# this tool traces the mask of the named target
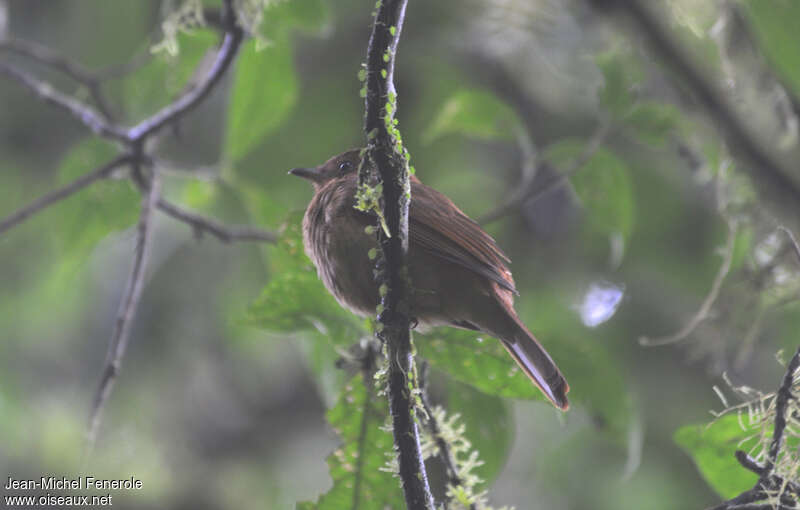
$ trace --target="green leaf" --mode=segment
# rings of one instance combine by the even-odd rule
[[[361,322],[356,316],[341,307],[325,288],[317,276],[310,261],[304,253],[299,220],[296,218],[288,223],[278,243],[271,251],[272,265],[275,270],[274,275],[264,289],[260,297],[255,300],[248,309],[245,319],[247,324],[278,332],[310,332],[320,339],[327,337],[336,345],[348,347],[364,335],[365,331]]]
[[[603,76],[603,85],[598,92],[598,98],[603,106],[616,117],[623,117],[633,105],[636,100],[634,89],[635,84],[641,81],[641,74],[634,60],[625,52],[618,49],[599,54],[595,60]]]
[[[323,337],[327,337],[335,344],[347,347],[364,335],[360,322],[351,314],[342,309],[322,285],[315,273],[298,271],[278,275],[272,278],[263,291],[261,295],[249,308],[245,322],[251,325],[278,332],[311,332]]]
[[[398,479],[392,474],[380,469],[385,466],[388,456],[393,454],[393,441],[391,433],[382,428],[389,414],[385,399],[377,395],[371,380],[365,385],[361,375],[357,375],[347,385],[336,406],[327,413],[328,420],[340,435],[343,444],[327,459],[334,486],[315,503],[307,502],[298,504],[297,508],[303,510],[338,510],[342,509],[381,510],[388,508],[405,508]]]
[[[680,127],[680,113],[674,105],[648,102],[636,104],[623,119],[626,125],[632,129],[632,133],[647,143],[657,146],[662,147],[669,141],[668,135]]]
[[[731,498],[751,488],[758,479],[757,475],[741,467],[734,456],[736,450],[746,450],[754,445],[754,439],[742,442],[749,434],[742,429],[736,414],[727,414],[710,425],[691,425],[680,428],[674,435],[674,441],[692,457],[701,474],[713,489],[724,499]]]
[[[219,36],[213,30],[195,30],[189,33],[178,34],[179,54],[173,58],[165,52],[158,53],[141,68],[124,80],[122,91],[126,113],[133,118],[142,118],[150,115],[173,100],[187,87],[204,55],[215,52]],[[150,51],[149,47],[140,51]]]
[[[624,162],[613,153],[605,148],[600,148],[592,156],[573,176],[571,180],[576,192],[587,212],[586,218],[590,227],[599,233],[606,234],[620,233],[627,240],[632,232],[634,223],[634,197],[628,169]],[[584,149],[585,143],[572,139],[565,139],[545,149],[545,158],[562,168],[568,166]]]
[[[499,139],[508,139],[514,137],[514,129],[519,123],[517,116],[511,108],[500,100],[492,93],[479,90],[460,90],[450,97],[430,123],[430,127],[423,133],[423,139],[427,144],[447,134],[460,134],[468,137],[486,140]]]
[[[213,204],[218,193],[216,183],[210,181],[198,179],[190,179],[183,185],[182,196],[182,203],[191,208],[197,210],[201,210],[206,208]]]
[[[483,464],[474,470],[484,481],[482,487],[486,489],[499,474],[508,459],[513,440],[514,425],[508,402],[496,396],[488,395],[473,389],[470,385],[451,380],[448,384],[448,411],[449,415],[460,414],[461,420],[466,426],[465,435],[479,455]]]
[[[503,397],[544,400],[542,393],[517,366],[498,340],[483,334],[451,328],[445,327],[436,329],[429,334],[416,336],[415,341],[419,354],[430,362],[432,366],[446,372],[456,380],[469,384],[485,393]]]
[[[264,137],[284,120],[295,103],[297,96],[297,80],[294,69],[288,40],[283,39],[263,49],[258,49],[254,39],[244,44],[237,61],[228,112],[225,154],[230,161],[240,160]]]
[[[264,14],[264,18],[261,28],[261,32],[271,39],[281,36],[290,29],[296,28],[308,33],[318,32],[325,27],[328,16],[327,5],[321,0],[293,0],[289,1],[268,2]]]
[[[58,220],[57,235],[67,255],[82,258],[102,239],[112,232],[128,228],[137,222],[140,204],[140,195],[133,187],[129,180],[103,179],[92,184],[53,208],[52,214],[57,214]],[[109,162],[117,155],[117,151],[113,145],[97,138],[89,138],[75,146],[62,161],[59,171],[59,180],[61,184],[67,183]]]

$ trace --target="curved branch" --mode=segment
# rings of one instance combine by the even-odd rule
[[[723,260],[715,277],[712,286],[700,307],[692,318],[677,332],[669,336],[653,338],[643,336],[639,338],[639,344],[643,346],[659,346],[671,344],[679,342],[686,338],[704,321],[709,318],[709,314],[713,305],[716,301],[724,281],[730,270],[733,259],[736,235],[736,227],[732,222],[728,222],[728,235],[723,255]]]
[[[407,267],[409,194],[410,186],[405,153],[401,151],[399,137],[394,126],[395,101],[396,97],[393,80],[395,54],[402,28],[407,0],[383,0],[378,3],[367,53],[366,72],[365,131],[367,139],[366,162],[360,170],[359,183],[382,182],[382,215],[388,231],[377,228],[383,263],[378,280],[382,290],[382,311],[378,318],[381,328],[379,335],[386,344],[388,353],[388,395],[400,476],[407,508],[433,510],[434,504],[430,491],[421,450],[412,394],[415,369],[411,345],[409,307],[410,286]]]
[[[209,71],[200,83],[175,101],[148,118],[128,130],[127,136],[132,142],[137,142],[158,131],[171,122],[179,118],[194,108],[208,95],[215,85],[223,76],[236,55],[244,37],[244,30],[236,24],[234,11],[230,0],[228,0],[223,15],[223,22],[226,27],[225,34],[215,59]]]

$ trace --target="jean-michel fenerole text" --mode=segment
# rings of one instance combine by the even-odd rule
[[[77,490],[81,489],[98,490],[138,490],[142,489],[143,485],[142,481],[133,477],[125,479],[103,479],[90,476],[81,476],[76,478],[72,478],[51,476],[43,476],[38,479],[16,479],[9,476],[4,486],[5,490]]]

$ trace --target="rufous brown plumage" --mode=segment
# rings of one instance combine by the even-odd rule
[[[484,332],[498,339],[525,373],[558,408],[568,409],[568,384],[553,360],[519,318],[513,306],[513,297],[517,292],[508,266],[509,260],[490,235],[460,210],[449,198],[411,176],[411,200],[409,208],[409,246],[408,261],[412,287],[412,312],[421,327],[445,325]],[[305,213],[303,224],[305,250],[315,265],[323,283],[341,305],[361,316],[374,315],[379,298],[377,285],[373,277],[373,264],[368,257],[369,250],[378,246],[374,235],[367,234],[365,227],[374,224],[374,218],[354,207],[361,151],[357,149],[341,154],[314,168],[295,168],[289,173],[310,180],[314,187],[314,195]]]

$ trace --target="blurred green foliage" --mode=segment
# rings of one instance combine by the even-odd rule
[[[588,22],[586,14],[540,1],[541,12],[507,11],[489,2],[474,19],[458,0],[411,5],[398,57],[397,78],[404,139],[421,179],[447,193],[474,218],[505,200],[519,187],[519,137],[525,135],[557,173],[566,171],[586,148],[596,125],[608,122],[612,131],[562,188],[490,226],[492,233],[515,261],[519,312],[568,377],[573,409],[563,417],[552,410],[495,339],[450,328],[414,335],[419,356],[432,365],[431,394],[465,425],[464,436],[484,462],[476,469],[493,502],[527,508],[670,508],[673,499],[702,506],[750,487],[755,477],[737,465],[732,452],[749,444],[734,415],[698,426],[715,400],[711,387],[725,369],[754,385],[772,388],[778,379],[770,353],[796,344],[800,310],[794,301],[797,267],[778,259],[778,278],[766,278],[770,229],[750,183],[740,179],[722,142],[659,64]],[[357,73],[366,47],[372,4],[315,0],[268,1],[258,39],[247,40],[229,75],[205,104],[165,136],[163,157],[179,169],[165,173],[165,194],[178,203],[227,222],[253,224],[279,232],[279,243],[266,247],[194,243],[189,229],[158,216],[153,261],[133,340],[92,467],[106,477],[142,476],[148,490],[125,498],[132,507],[241,506],[258,501],[275,509],[306,500],[299,508],[400,508],[399,480],[383,469],[392,450],[384,395],[352,370],[352,346],[371,334],[369,324],[342,309],[324,289],[303,250],[299,226],[310,188],[285,173],[291,167],[316,165],[331,155],[363,143]],[[101,181],[0,237],[0,434],[0,465],[18,475],[77,472],[86,407],[99,372],[131,253],[140,195],[127,178]],[[0,216],[104,163],[116,154],[115,146],[87,136],[74,124],[2,79]],[[146,1],[110,7],[107,2],[9,2],[12,33],[45,43],[96,67],[151,51],[162,2]],[[160,109],[197,80],[196,70],[216,48],[219,34],[207,27],[178,34],[179,55],[157,53],[130,74],[105,84],[121,122],[133,123]],[[800,93],[796,2],[748,0],[741,3],[769,62],[794,96]],[[679,348],[644,350],[635,341],[641,335],[677,330],[701,303],[718,269],[726,222],[715,203],[718,187],[727,193],[739,223],[731,271],[714,312]],[[708,35],[717,11],[687,2],[671,2],[676,31],[716,81],[724,82],[716,45]],[[575,310],[587,286],[608,279],[625,285],[627,294],[616,317],[596,328],[584,326]],[[747,364],[733,367],[757,308],[765,311]],[[675,154],[676,140],[695,150],[702,164],[693,167]],[[736,293],[758,296],[759,307],[740,305]],[[54,84],[84,100],[85,92],[54,78]],[[485,58],[496,59],[507,74],[496,78]],[[621,236],[625,260],[612,253]],[[772,105],[765,103],[755,110],[768,117]],[[323,414],[337,436],[324,429]]]
[[[270,44],[267,48],[258,49],[256,41],[250,41],[244,45],[238,58],[228,114],[225,156],[234,162],[243,156],[270,131],[280,125],[296,100],[297,86],[288,41],[284,40]]]

